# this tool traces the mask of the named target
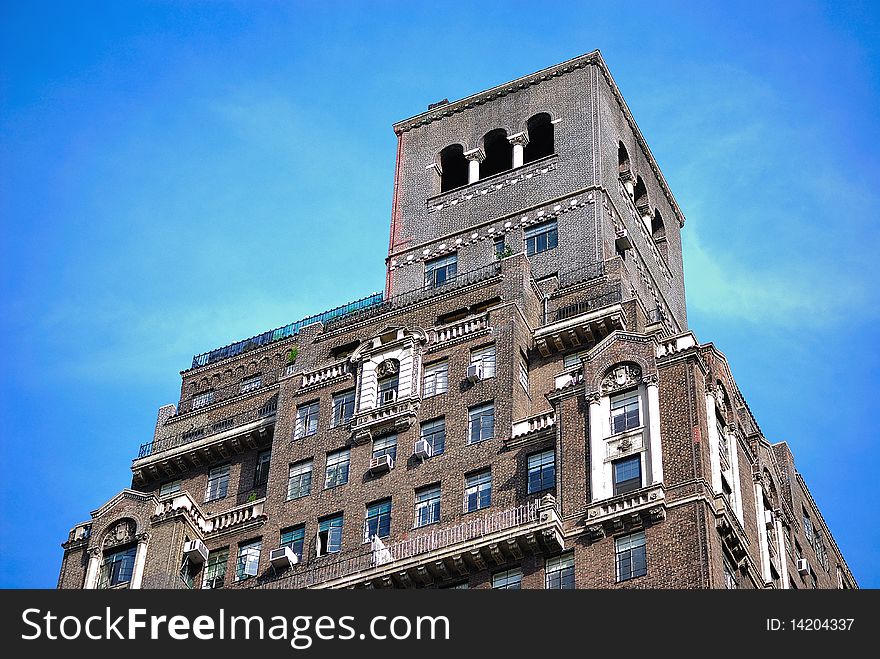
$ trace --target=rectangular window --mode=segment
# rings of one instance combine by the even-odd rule
[[[287,500],[290,500],[307,496],[311,493],[311,489],[313,469],[313,460],[310,459],[296,463],[291,464],[289,468]]]
[[[491,506],[491,498],[492,482],[491,469],[486,469],[479,472],[466,476],[465,507],[465,512],[469,512],[485,508]]]
[[[510,589],[517,590],[521,589],[522,573],[521,568],[513,568],[492,574],[492,589]]]
[[[229,548],[223,548],[210,552],[205,567],[203,579],[203,588],[210,589],[221,588],[224,584],[229,555]]]
[[[132,575],[134,566],[136,551],[136,546],[132,546],[127,548],[118,550],[110,553],[105,552],[101,568],[98,584],[98,588],[110,588],[120,584],[130,582]]]
[[[457,254],[453,253],[430,261],[425,262],[425,288],[431,288],[440,287],[454,280],[457,273]]]
[[[214,390],[209,391],[194,395],[192,399],[191,409],[193,410],[201,408],[211,404],[214,402]]]
[[[613,478],[613,492],[615,496],[625,494],[642,488],[641,467],[641,455],[635,455],[612,462]]]
[[[440,521],[440,512],[441,490],[440,485],[438,484],[416,490],[415,495],[415,527],[420,527],[435,523]]]
[[[230,469],[229,465],[226,465],[212,468],[209,472],[205,498],[205,502],[209,502],[227,497],[229,483]]]
[[[240,384],[240,393],[243,394],[260,388],[262,384],[262,376],[258,374],[243,379]]]
[[[315,434],[317,432],[319,417],[319,402],[315,401],[310,403],[304,404],[297,408],[297,412],[294,439],[298,439]]]
[[[398,375],[384,378],[379,380],[377,389],[378,397],[378,402],[379,406],[394,403],[397,399],[399,380]]]
[[[504,257],[507,251],[507,247],[503,236],[495,238],[493,242],[493,248],[496,258],[500,258]]]
[[[290,547],[301,562],[303,558],[305,531],[305,525],[299,525],[281,530],[281,538],[280,547]]]
[[[545,589],[575,589],[574,562],[574,557],[572,551],[559,556],[548,558],[545,563]]]
[[[495,344],[472,350],[470,363],[473,365],[482,364],[482,379],[487,379],[495,377],[496,371],[496,353]]]
[[[566,370],[577,367],[580,367],[582,363],[582,358],[588,353],[586,351],[582,352],[574,353],[563,356],[563,369]]]
[[[529,369],[528,365],[526,361],[521,359],[519,366],[519,381],[521,385],[527,394],[529,393]]]
[[[494,403],[488,403],[469,409],[469,427],[468,444],[478,443],[493,438],[495,421],[494,416]]]
[[[444,360],[436,363],[425,366],[423,384],[423,397],[429,397],[448,392],[448,361]]]
[[[527,228],[524,233],[525,250],[527,255],[530,256],[555,248],[558,244],[558,232],[556,219],[534,227]]]
[[[640,418],[640,397],[637,390],[616,395],[611,397],[611,419],[612,433],[616,434],[640,427],[641,423]]]
[[[254,482],[254,487],[265,485],[268,482],[271,457],[271,450],[267,450],[259,453],[257,457],[257,462],[255,467]]]
[[[555,486],[555,450],[551,449],[528,456],[527,460],[528,466],[528,494],[535,493],[554,488]]]
[[[719,421],[716,424],[717,432],[719,440],[719,453],[721,457],[723,468],[727,468],[730,460],[730,453],[726,426]]]
[[[334,427],[346,424],[352,417],[354,413],[355,401],[355,391],[352,390],[340,393],[333,396],[333,409],[332,424]]]
[[[378,458],[384,455],[389,455],[394,460],[396,459],[397,441],[397,435],[393,434],[377,438],[373,441],[372,448],[372,458]]]
[[[348,482],[350,459],[350,451],[346,448],[328,454],[327,458],[325,478],[325,489],[331,488],[344,485]]]
[[[257,576],[262,542],[260,538],[249,542],[240,544],[239,547],[236,566],[236,581],[240,581],[252,577]]]
[[[445,418],[441,418],[430,421],[426,421],[420,425],[420,439],[425,440],[431,448],[431,455],[435,456],[443,453],[445,449]]]
[[[803,528],[805,537],[808,543],[812,545],[814,541],[814,530],[812,522],[808,515],[804,510],[803,515]]]
[[[737,589],[738,587],[735,571],[728,560],[726,555],[723,560],[723,572],[725,588],[728,589]]]
[[[159,496],[162,497],[173,494],[177,493],[181,490],[182,480],[175,480],[173,481],[162,484],[159,491]]]
[[[375,536],[382,538],[390,536],[392,502],[390,498],[376,502],[367,506],[364,535],[364,541],[368,542]]]
[[[646,558],[646,541],[644,532],[639,532],[617,538],[615,542],[616,550],[616,563],[617,581],[620,582],[645,575],[647,571]]]
[[[316,551],[318,556],[339,552],[342,546],[343,514],[338,514],[319,521],[319,528],[317,538]]]

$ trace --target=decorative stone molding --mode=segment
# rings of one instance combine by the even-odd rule
[[[105,549],[114,547],[128,543],[135,539],[136,533],[136,522],[131,519],[122,519],[112,525],[106,533],[101,545]]]
[[[602,378],[600,385],[600,390],[602,394],[607,395],[615,391],[630,388],[636,386],[642,382],[642,369],[637,364],[631,363],[624,363],[615,367]]]
[[[591,392],[586,395],[589,404],[599,404],[602,396],[601,392]]]
[[[597,526],[604,527],[605,534],[613,534],[629,528],[640,528],[665,519],[665,494],[662,484],[655,484],[632,492],[592,503],[588,508],[585,526],[592,536],[596,536],[592,529]]]
[[[466,151],[463,154],[466,159],[470,161],[476,161],[481,163],[485,160],[486,156],[485,152],[482,147],[477,147],[477,148]]]
[[[386,359],[381,362],[377,368],[377,377],[382,378],[397,375],[400,370],[400,362],[395,359]]]
[[[529,137],[527,132],[524,131],[508,136],[508,142],[512,145],[520,145],[524,147],[528,145],[529,141]]]

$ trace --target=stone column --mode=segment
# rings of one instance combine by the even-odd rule
[[[524,163],[524,148],[528,143],[529,140],[527,132],[520,132],[508,137],[508,141],[513,145],[513,168],[521,167]]]
[[[595,502],[607,498],[604,457],[606,453],[603,428],[602,399],[598,391],[588,395],[589,407],[589,432],[590,462],[591,466],[590,473],[590,481],[591,501]]]
[[[144,533],[137,536],[137,546],[133,570],[130,585],[130,589],[137,589],[141,588],[143,578],[144,568],[146,561],[147,547],[149,538],[148,534]]]
[[[657,375],[652,375],[645,378],[647,393],[647,402],[649,429],[649,444],[650,466],[651,484],[657,484],[663,482],[662,445],[660,431],[659,387]]]
[[[469,162],[469,174],[468,183],[470,184],[479,180],[480,176],[480,165],[485,159],[486,155],[481,147],[464,152],[464,155]]]
[[[774,521],[775,525],[779,560],[779,568],[784,589],[789,589],[790,587],[787,560],[787,554],[784,533],[783,525],[779,515],[776,515]]]
[[[705,399],[708,437],[711,467],[711,479],[713,492],[719,495],[722,491],[719,446],[719,441],[715,406],[714,385],[708,385]]]
[[[769,544],[769,540],[765,518],[765,514],[763,488],[759,480],[754,486],[754,493],[756,504],[756,510],[761,567],[762,577],[765,583],[771,582],[771,574]]]
[[[100,548],[93,548],[89,550],[89,559],[87,567],[85,580],[84,589],[93,589],[97,588],[97,584],[101,561],[101,557],[102,553]]]

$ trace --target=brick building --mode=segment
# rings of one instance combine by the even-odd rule
[[[787,444],[767,441],[750,412],[722,352],[688,331],[681,248],[684,217],[598,51],[454,102],[444,101],[394,126],[398,147],[385,292],[197,356],[182,374],[180,402],[160,408],[155,433],[131,465],[133,483],[72,529],[64,549],[59,588],[151,587],[196,588],[404,587],[537,588],[851,588],[857,585],[796,467]]]

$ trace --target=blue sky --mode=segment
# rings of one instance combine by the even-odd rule
[[[0,12],[0,335],[3,344],[0,467],[0,587],[54,587],[67,530],[131,481],[128,466],[140,443],[150,439],[158,406],[177,400],[180,372],[196,354],[382,289],[396,143],[390,125],[439,99],[461,97],[599,47],[687,217],[684,245],[690,325],[701,341],[712,341],[728,356],[738,383],[767,438],[791,442],[799,466],[861,585],[880,587],[876,500],[878,431],[870,412],[877,391],[880,170],[875,146],[880,139],[880,17],[875,3],[537,3],[459,3],[452,12],[411,1],[398,3],[143,2],[3,3]]]

